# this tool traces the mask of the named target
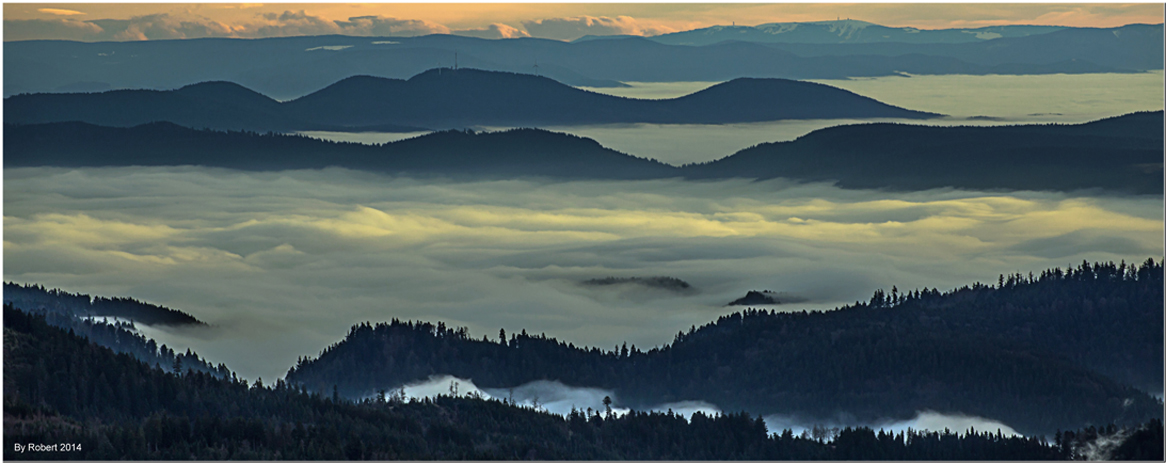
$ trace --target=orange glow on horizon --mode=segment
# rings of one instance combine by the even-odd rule
[[[653,35],[719,25],[754,25],[776,22],[803,22],[850,18],[893,27],[915,27],[924,29],[965,28],[1018,24],[1084,27],[1115,27],[1133,23],[1163,23],[1164,8],[1161,3],[1103,4],[893,3],[816,3],[770,4],[641,3],[627,4],[603,3],[582,4],[544,3],[393,3],[389,4],[321,3],[265,4],[227,3],[55,3],[51,4],[11,3],[4,4],[5,40],[47,38],[94,25],[93,20],[131,20],[157,16],[174,22],[193,21],[207,25],[215,36],[255,37],[325,33],[336,23],[362,17],[378,17],[414,33],[456,33],[464,31],[501,37],[538,36],[557,39],[550,27],[568,27],[605,34]],[[125,36],[117,40],[131,40],[139,37]],[[157,21],[150,26],[160,27]]]

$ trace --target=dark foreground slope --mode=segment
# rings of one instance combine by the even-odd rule
[[[1096,188],[1145,194],[1161,195],[1163,190],[1163,111],[1131,114],[1079,125],[1031,125],[984,127],[935,127],[884,123],[840,126],[815,131],[793,141],[762,144],[709,163],[685,166],[682,170],[688,178],[790,178],[809,181],[835,181],[843,188],[885,188],[899,190],[920,190],[944,187],[983,189],[1071,190]]]
[[[92,317],[114,317],[147,325],[192,326],[201,326],[206,325],[188,313],[135,300],[131,298],[118,298],[94,297],[84,294],[73,294],[58,290],[46,290],[43,286],[33,285],[21,285],[5,282],[3,290],[3,299],[5,303],[13,304],[26,309],[59,313],[63,315],[83,318]]]
[[[1028,435],[1109,422],[1136,424],[1162,414],[1160,402],[1126,384],[1162,390],[1162,265],[1149,261],[1143,266],[1087,265],[1075,269],[1047,271],[1037,278],[1010,276],[997,287],[979,285],[942,293],[932,290],[887,295],[879,291],[870,302],[822,313],[779,313],[751,310],[727,316],[709,325],[678,334],[673,344],[645,352],[633,348],[609,352],[575,347],[544,336],[514,335],[502,342],[469,339],[463,331],[421,323],[392,323],[355,326],[345,340],[328,348],[316,359],[305,359],[287,374],[288,381],[316,390],[338,389],[343,394],[362,396],[443,373],[473,380],[478,387],[507,388],[546,378],[574,386],[611,389],[622,406],[640,407],[700,399],[725,409],[792,416],[808,422],[821,421],[869,423],[889,419],[908,419],[921,409],[997,419]]]
[[[125,353],[147,364],[161,368],[199,371],[219,377],[228,377],[231,373],[224,364],[213,365],[189,350],[183,354],[144,336],[137,329],[135,324],[162,326],[173,328],[199,328],[207,326],[185,312],[126,298],[91,297],[85,294],[74,294],[56,289],[48,290],[38,285],[22,285],[4,283],[4,303],[44,318],[49,325],[70,331],[97,345],[106,347],[118,353]],[[104,317],[115,317],[115,320],[105,320]]]
[[[591,139],[533,129],[488,133],[446,131],[377,146],[321,141],[300,136],[195,130],[159,122],[130,128],[102,127],[78,122],[4,126],[4,162],[9,167],[46,166],[79,167],[196,165],[251,170],[311,169],[341,167],[378,172],[464,177],[509,178],[532,176],[573,179],[637,179],[683,177],[694,179],[742,178],[766,179],[779,177],[805,181],[836,181],[843,188],[882,188],[904,190],[942,188],[1069,191],[1090,189],[1162,195],[1163,112],[1132,114],[1079,125],[1035,125],[988,127],[943,127],[890,124],[851,125],[818,130],[791,142],[762,144],[710,163],[677,167],[608,150]]]
[[[961,436],[948,433],[877,434],[869,429],[843,429],[830,444],[784,433],[770,435],[763,421],[741,413],[708,417],[697,412],[690,420],[671,414],[633,412],[623,416],[575,413],[563,417],[490,400],[442,396],[418,401],[351,401],[304,392],[281,381],[272,386],[216,378],[200,373],[173,374],[145,365],[127,355],[119,355],[44,323],[44,319],[4,306],[4,457],[8,460],[39,459],[105,460],[120,459],[176,460],[181,459],[283,460],[398,459],[542,459],[667,460],[953,459],[1046,460],[1070,458],[1087,439],[1058,439],[1055,447],[1038,438],[1005,437],[986,432]],[[1160,422],[1150,422],[1126,452],[1132,455],[1153,455],[1155,442],[1160,446]],[[17,450],[16,444],[58,445],[55,451]]]
[[[533,126],[645,122],[650,123],[723,123],[767,121],[789,119],[856,118],[930,118],[938,115],[897,108],[841,89],[820,84],[779,79],[736,79],[690,95],[668,100],[642,100],[617,97],[576,89],[545,77],[470,69],[433,69],[404,80],[369,77],[350,77],[302,98],[281,103],[230,82],[208,82],[169,91],[125,90],[100,93],[32,94],[11,96],[4,101],[5,122],[23,124],[77,121],[99,125],[125,127],[164,121],[190,127],[266,131],[327,130],[363,130],[396,131],[484,126]]]

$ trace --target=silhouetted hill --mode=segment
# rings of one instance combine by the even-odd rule
[[[775,305],[796,302],[804,302],[806,299],[784,293],[775,292],[767,290],[763,291],[756,291],[750,290],[742,297],[729,302],[727,306],[744,306],[767,305]]]
[[[189,129],[168,123],[155,123],[129,128],[110,128],[75,122],[22,126],[5,125],[4,160],[9,168],[21,166],[66,166],[70,167],[194,165],[252,170],[318,169],[328,167],[340,167],[378,172],[480,178],[537,176],[586,179],[633,179],[674,177],[679,175],[678,168],[652,160],[634,157],[605,148],[592,139],[534,129],[520,129],[486,133],[455,131],[438,132],[377,146],[325,141],[296,135],[264,134]]]
[[[272,130],[278,128],[290,130],[311,128],[306,124],[280,115],[280,105],[276,101],[235,84],[224,82],[205,82],[170,91],[140,90],[119,90],[96,93],[44,94],[14,96],[4,100],[5,121],[31,124],[66,121],[80,121],[118,127],[133,126],[158,121],[166,121],[185,126],[224,129],[249,130]]]
[[[617,405],[637,407],[689,400],[709,401],[724,410],[793,416],[806,420],[873,422],[908,418],[920,409],[997,419],[1023,433],[1051,435],[1055,430],[1109,422],[1140,424],[1163,413],[1159,401],[1127,384],[1158,391],[1162,386],[1162,265],[1149,260],[1142,266],[1085,263],[1075,269],[1045,271],[1039,277],[1001,276],[999,286],[974,285],[942,293],[936,290],[876,292],[871,301],[826,312],[788,313],[752,310],[725,316],[708,325],[679,334],[671,344],[644,352],[636,348],[608,351],[578,347],[544,336],[518,335],[504,341],[475,340],[464,330],[426,323],[398,322],[355,325],[344,340],[324,350],[317,359],[304,359],[287,374],[287,381],[324,392],[335,387],[343,394],[360,397],[441,374],[472,379],[478,387],[507,388],[538,380],[557,380],[570,385],[615,390]]]
[[[645,122],[650,123],[723,123],[822,118],[924,118],[938,116],[890,106],[845,90],[820,84],[774,79],[737,79],[688,96],[667,100],[643,100],[623,98],[580,90],[544,77],[467,69],[434,69],[404,80],[352,76],[317,92],[282,104],[234,84],[219,82],[197,84],[173,91],[116,91],[94,94],[37,94],[8,97],[4,104],[6,122],[25,124],[73,121],[109,126],[129,126],[164,121],[197,128],[273,131],[357,129],[375,128],[380,131],[409,130],[413,127],[452,128],[475,126],[532,126]]]
[[[1096,30],[1096,36],[1088,36],[1088,30],[1070,28],[1038,35],[1044,26],[1008,26],[961,30],[909,32],[906,28],[865,27],[853,37],[876,40],[885,35],[897,42],[869,43],[764,43],[769,39],[797,36],[813,27],[803,24],[783,34],[767,33],[790,25],[761,25],[755,33],[743,34],[745,27],[721,29],[733,37],[713,37],[715,43],[699,46],[659,44],[674,36],[609,38],[573,42],[530,38],[495,40],[445,35],[413,37],[369,37],[321,36],[254,39],[206,39],[87,43],[64,41],[4,42],[4,95],[51,91],[87,83],[86,87],[170,89],[205,81],[231,81],[281,100],[299,97],[345,78],[360,75],[404,79],[436,66],[452,66],[455,50],[462,66],[497,71],[536,74],[534,65],[537,58],[539,74],[575,86],[618,86],[624,81],[725,81],[740,77],[803,79],[834,79],[911,74],[1025,74],[1138,71],[1162,68],[1162,25],[1149,25],[1146,34],[1135,33],[1135,26]],[[943,41],[965,38],[975,43],[906,43],[904,37],[934,40],[941,35]],[[851,36],[823,25],[824,37],[840,40]],[[1087,33],[1078,40],[1053,35],[1081,30]],[[884,29],[897,31],[895,35],[866,32]],[[746,46],[731,46],[727,39]]]
[[[636,285],[651,288],[661,289],[681,293],[696,291],[688,282],[674,277],[658,276],[652,277],[611,277],[591,279],[582,282],[583,285],[596,286]]]
[[[1097,188],[1161,196],[1163,189],[1163,112],[1158,111],[1132,114],[1079,125],[1030,125],[983,127],[940,127],[884,123],[840,126],[818,130],[792,141],[762,144],[709,163],[684,166],[682,170],[688,178],[789,178],[812,181],[835,181],[844,188],[886,188],[898,190],[917,190],[946,187],[985,189],[1071,190]]]
[[[616,152],[586,138],[534,129],[487,133],[444,131],[378,146],[332,142],[291,135],[195,130],[159,122],[130,128],[101,127],[77,122],[5,126],[4,157],[7,167],[38,166],[90,167],[196,165],[253,170],[317,169],[331,166],[388,173],[501,178],[532,176],[579,179],[638,179],[684,177],[692,179],[739,178],[769,179],[778,177],[806,181],[835,181],[843,188],[910,190],[942,188],[1069,191],[1091,189],[1162,195],[1162,111],[1132,114],[1078,125],[1032,125],[985,127],[943,127],[894,124],[861,124],[820,129],[793,141],[761,144],[713,162],[677,167]],[[684,98],[716,100],[717,87]]]

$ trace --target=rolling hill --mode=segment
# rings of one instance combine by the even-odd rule
[[[202,83],[171,91],[125,90],[96,93],[18,95],[4,99],[5,122],[24,124],[73,121],[124,127],[163,121],[196,128],[269,131],[338,130],[415,131],[419,127],[434,129],[482,126],[532,126],[621,123],[695,123],[706,124],[828,118],[927,118],[939,115],[897,108],[841,89],[820,84],[779,79],[735,79],[686,96],[665,100],[642,100],[617,97],[576,89],[545,77],[470,69],[432,69],[406,80],[362,76],[348,78],[296,100],[281,103],[235,84],[223,82]]]
[[[1163,112],[1134,113],[1080,125],[1028,125],[985,127],[944,127],[881,123],[840,126],[815,131],[792,141],[757,145],[716,161],[678,167],[610,150],[591,139],[536,129],[518,129],[502,132],[443,131],[377,146],[331,142],[294,135],[195,130],[168,123],[154,123],[128,128],[98,126],[77,122],[5,126],[4,149],[7,167],[51,166],[74,167],[196,165],[251,170],[315,169],[337,167],[395,174],[480,178],[546,177],[564,179],[646,179],[682,177],[695,180],[739,178],[837,182],[843,188],[864,189],[921,190],[937,188],[1068,191],[1097,189],[1118,193],[1162,195]]]

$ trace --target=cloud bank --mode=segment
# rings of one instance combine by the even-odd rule
[[[572,40],[585,35],[655,35],[676,31],[670,27],[628,16],[584,16],[523,21],[521,29],[498,21],[478,28],[452,29],[439,23],[417,19],[405,19],[380,15],[353,16],[343,20],[331,20],[322,16],[310,14],[305,10],[257,13],[249,20],[229,22],[220,21],[188,12],[172,13],[163,12],[136,16],[126,19],[77,19],[84,12],[50,8],[37,10],[60,17],[45,19],[4,19],[5,40],[59,39],[85,41],[122,41],[205,38],[214,37],[253,38],[321,35],[378,36],[415,36],[433,34],[451,34],[491,39],[534,37],[562,40]]]
[[[599,16],[579,16],[575,17],[553,18],[526,21],[521,23],[532,36],[571,41],[587,35],[605,36],[610,35],[632,35],[651,36],[677,31],[669,27],[638,20],[629,16],[617,16],[613,17]]]
[[[251,20],[232,24],[190,14],[174,15],[165,13],[137,16],[127,19],[107,19],[83,20],[70,17],[48,19],[4,20],[5,40],[59,39],[85,41],[121,41],[204,38],[217,37],[250,38],[340,34],[354,36],[411,36],[452,33],[448,27],[428,21],[380,16],[363,16],[351,17],[346,20],[330,20],[301,11],[256,14]],[[513,28],[506,29],[498,25],[477,32],[484,34],[494,32],[499,36],[518,34]]]
[[[645,350],[671,341],[676,332],[740,309],[723,306],[749,290],[768,289],[806,298],[806,302],[776,306],[780,310],[827,309],[868,297],[877,288],[950,288],[976,282],[994,282],[998,274],[1076,265],[1085,259],[1139,261],[1163,255],[1162,198],[1084,197],[1053,193],[987,193],[944,190],[904,193],[841,190],[825,184],[797,185],[782,181],[648,182],[424,181],[336,169],[261,173],[182,167],[178,168],[6,169],[4,187],[4,279],[105,296],[130,296],[186,311],[214,326],[202,331],[153,330],[149,335],[177,349],[191,347],[214,363],[224,362],[245,378],[281,378],[298,356],[313,355],[343,337],[353,323],[401,318],[467,326],[474,337],[506,331],[544,332],[567,342],[606,349],[626,342]],[[673,276],[691,284],[695,292],[678,292],[579,284],[593,278]]]

